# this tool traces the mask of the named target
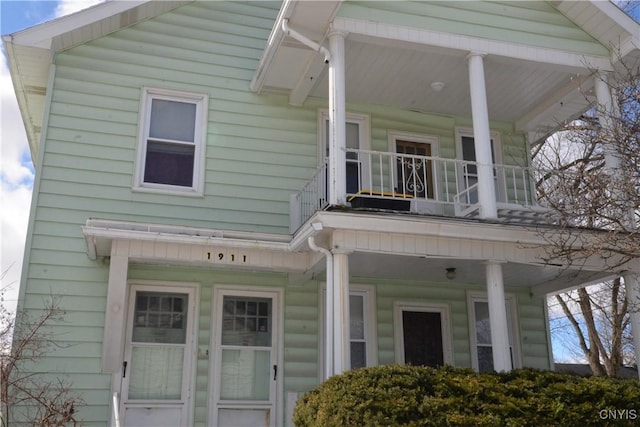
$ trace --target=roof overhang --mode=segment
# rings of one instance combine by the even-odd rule
[[[188,1],[154,1],[129,0],[125,1],[108,1],[69,15],[2,37],[16,96],[26,130],[33,163],[36,164],[39,145],[52,66],[56,53],[61,52],[163,13],[190,2]]]

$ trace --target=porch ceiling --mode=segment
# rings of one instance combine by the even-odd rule
[[[419,282],[423,281],[470,285],[476,285],[481,289],[486,288],[486,281],[484,261],[442,258],[411,257],[396,255],[357,252],[349,255],[349,263],[350,275],[361,279],[372,278],[390,280],[399,279]],[[522,264],[510,262],[503,264],[503,274],[505,287],[527,288],[536,294],[551,293],[573,287],[582,286],[587,283],[607,279],[612,273],[600,272],[571,270],[545,265]],[[446,268],[456,268],[456,276],[453,280],[446,279]]]
[[[441,48],[409,43],[402,43],[349,33],[345,43],[346,97],[347,103],[383,105],[406,110],[471,118],[470,92],[467,59],[468,51]],[[488,109],[492,120],[514,123],[518,131],[535,132],[545,135],[563,121],[574,117],[585,111],[593,100],[591,91],[593,83],[589,80],[589,69],[520,60],[488,54],[484,62]],[[328,66],[320,66],[315,76],[308,75],[306,64],[317,61],[316,54],[299,44],[290,42],[281,45],[263,91],[292,95],[305,77],[312,82],[308,96],[328,98]],[[435,91],[429,86],[434,82],[443,82],[445,87],[440,91]]]
[[[513,123],[517,131],[532,132],[534,138],[539,139],[556,129],[561,122],[579,116],[593,101],[591,71],[594,67],[612,69],[610,59],[602,56],[589,56],[553,49],[538,49],[507,42],[500,42],[399,26],[390,26],[377,22],[334,18],[341,1],[286,1],[272,32],[272,36],[252,83],[252,91],[288,94],[293,105],[301,105],[309,96],[328,98],[328,67],[323,60],[323,56],[283,33],[280,25],[286,18],[289,28],[326,47],[330,21],[335,29],[345,33],[346,103],[383,105],[406,110],[465,117],[471,117],[467,55],[471,50],[487,52],[484,62],[489,115],[492,120]],[[637,25],[626,15],[610,5],[595,5],[590,2],[552,2],[554,6],[571,19],[587,16],[582,24],[603,46],[624,44],[624,55],[638,49],[631,40],[636,40]],[[440,92],[432,90],[430,86],[434,81],[446,84]]]

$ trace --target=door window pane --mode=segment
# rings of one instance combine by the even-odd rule
[[[270,356],[270,350],[238,349],[222,349],[221,387],[220,398],[226,400],[269,400],[269,388],[271,375]]]
[[[186,339],[187,300],[188,296],[184,294],[174,294],[150,292],[137,292],[136,295],[132,341],[134,342],[184,344]]]
[[[225,296],[223,302],[222,335],[222,345],[247,346],[271,346],[271,299],[263,298],[246,298]]]
[[[128,367],[128,374],[130,378],[128,399],[161,400],[181,400],[182,382],[182,375],[184,360],[184,348],[180,346],[167,347],[161,346],[148,347],[144,346],[133,346],[131,362]]]
[[[404,361],[406,364],[436,367],[444,365],[444,358],[441,314],[436,312],[412,311],[402,311],[402,318],[404,345]]]

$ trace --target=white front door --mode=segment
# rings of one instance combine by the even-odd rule
[[[123,421],[122,425],[139,427],[184,426],[189,425],[191,382],[191,368],[193,361],[193,331],[196,294],[195,288],[146,286],[132,286],[129,300],[128,323],[123,369],[121,414]]]
[[[217,289],[214,298],[214,354],[212,371],[213,381],[213,401],[210,425],[221,427],[255,427],[276,425],[276,404],[277,384],[283,373],[279,371],[278,360],[279,301],[277,292],[224,289]]]

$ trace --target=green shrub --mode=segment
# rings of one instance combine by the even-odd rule
[[[297,427],[362,426],[501,426],[557,426],[561,427],[584,426],[628,426],[640,424],[640,382],[636,380],[621,380],[598,377],[587,378],[536,370],[523,369],[505,373],[480,374],[471,370],[446,367],[439,369],[423,367],[393,365],[354,370],[333,377],[302,396],[294,409],[294,422]]]

